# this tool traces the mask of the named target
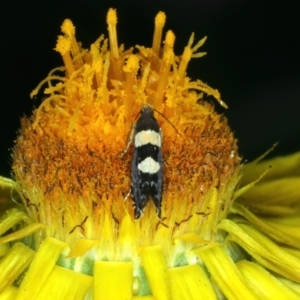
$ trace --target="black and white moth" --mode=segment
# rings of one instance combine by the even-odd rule
[[[163,183],[163,173],[162,166],[163,162],[162,153],[162,133],[158,123],[154,116],[153,107],[144,105],[140,112],[140,117],[134,125],[132,129],[129,142],[126,151],[133,140],[134,144],[131,173],[131,193],[133,198],[134,212],[134,218],[137,219],[141,216],[150,198],[152,198],[156,208],[156,212],[159,218],[161,217],[161,207]]]

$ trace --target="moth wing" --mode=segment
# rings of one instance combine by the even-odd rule
[[[161,206],[162,200],[163,182],[163,171],[162,166],[163,168],[163,163],[162,152],[160,148],[159,150],[157,160],[161,167],[160,168],[156,175],[157,177],[157,181],[153,190],[152,195],[151,195],[156,208],[157,215],[160,217],[161,217]]]
[[[131,189],[134,205],[134,218],[137,219],[141,216],[143,208],[142,204],[141,193],[141,173],[138,169],[138,155],[137,150],[138,149],[134,148],[132,163],[131,174]]]

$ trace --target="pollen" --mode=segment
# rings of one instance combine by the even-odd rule
[[[119,244],[133,243],[136,254],[146,245],[156,245],[194,231],[205,240],[214,239],[214,231],[217,225],[228,213],[231,202],[223,199],[230,199],[239,178],[239,158],[237,144],[224,116],[216,113],[209,97],[213,97],[225,108],[219,92],[200,80],[192,80],[186,74],[188,66],[192,59],[206,54],[197,50],[204,45],[206,37],[195,43],[193,33],[182,53],[174,54],[175,34],[171,31],[162,34],[167,15],[160,11],[156,16],[152,47],[137,46],[126,49],[118,43],[116,10],[110,9],[107,14],[108,38],[102,35],[86,50],[77,42],[75,28],[70,20],[65,20],[61,28],[63,35],[59,36],[55,50],[61,55],[64,66],[53,69],[30,95],[43,101],[29,118],[22,118],[20,133],[16,141],[13,154],[13,168],[23,202],[30,216],[34,221],[48,226],[45,235],[59,239],[73,246],[81,239],[99,240],[105,237],[105,241],[98,246],[103,256],[116,259],[129,253],[119,254]],[[132,145],[125,155],[121,155],[127,145],[129,134],[138,114],[144,105],[150,105],[161,114],[155,113],[162,132],[163,173],[162,220],[156,214],[154,204],[150,199],[141,218],[135,222],[133,216],[133,203],[130,195],[131,177]],[[123,236],[123,232],[135,232],[130,242]]]

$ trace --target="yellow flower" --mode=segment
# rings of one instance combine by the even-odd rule
[[[0,177],[1,194],[0,253],[0,299],[215,299],[225,297],[229,299],[297,299],[300,294],[300,276],[299,193],[300,154],[260,163],[261,158],[246,166],[241,166],[235,139],[224,117],[216,113],[212,105],[204,100],[211,94],[222,106],[226,107],[218,91],[199,80],[193,81],[185,74],[190,59],[203,56],[205,52],[197,52],[206,38],[194,44],[194,33],[180,56],[174,55],[175,34],[169,30],[163,40],[162,34],[166,16],[162,11],[156,15],[152,48],[138,46],[128,49],[118,45],[116,10],[110,9],[107,15],[109,39],[101,35],[87,51],[75,39],[75,28],[70,20],[65,20],[62,26],[63,36],[59,36],[56,48],[63,58],[64,66],[51,71],[32,93],[35,97],[45,85],[43,101],[30,118],[23,118],[13,154],[13,168],[15,181]],[[146,105],[153,107],[163,134],[162,150],[164,175],[161,219],[157,214],[152,200],[147,203],[142,217],[135,221],[133,201],[125,196],[130,192],[133,146],[123,155],[131,129],[140,111]]]

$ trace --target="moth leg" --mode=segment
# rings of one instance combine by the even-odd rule
[[[155,205],[156,211],[157,216],[161,219],[162,219],[161,216],[161,205],[162,199],[163,198],[159,197],[159,195],[157,195],[153,197],[153,201]]]
[[[134,210],[134,219],[136,220],[140,218],[143,214],[143,211],[141,210],[137,207],[135,207]]]
[[[131,145],[135,134],[135,132],[136,124],[133,124],[129,135],[127,139],[127,144],[125,149],[121,154],[117,155],[117,157],[121,157],[127,152],[130,145],[130,143]]]
[[[131,193],[131,188],[128,193],[126,195],[124,199],[124,201],[126,201],[130,195]]]

